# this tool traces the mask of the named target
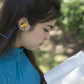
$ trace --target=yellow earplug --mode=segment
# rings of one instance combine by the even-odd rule
[[[22,27],[26,27],[26,24],[24,23],[20,26]]]

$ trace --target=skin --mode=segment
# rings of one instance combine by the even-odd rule
[[[31,51],[38,49],[38,48],[40,45],[41,44],[46,40],[49,40],[50,38],[49,32],[51,29],[52,28],[48,25],[54,26],[54,25],[56,21],[56,19],[43,23],[39,23],[33,26],[30,25],[27,19],[28,18],[23,17],[18,20],[18,25],[19,27],[22,23],[26,23],[26,26],[24,27],[20,27],[19,30],[21,31],[18,32],[16,40],[13,44],[14,47],[17,48],[23,47],[29,50],[33,50]],[[30,31],[31,28],[32,28],[34,29]],[[24,32],[23,30],[24,28]]]

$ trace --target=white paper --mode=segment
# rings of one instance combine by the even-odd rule
[[[79,52],[65,61],[57,66],[46,73],[44,75],[45,81],[46,79],[47,84],[84,84],[84,52],[81,51]]]

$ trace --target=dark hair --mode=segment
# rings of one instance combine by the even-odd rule
[[[0,12],[0,33],[2,33],[7,36],[8,35],[9,35],[10,30],[16,26],[17,26],[17,24],[18,20],[22,17],[26,17],[28,20],[30,24],[31,25],[35,25],[36,23],[48,21],[59,17],[60,15],[60,1],[58,0],[5,0]],[[0,36],[0,55],[4,53],[12,44],[12,42],[16,40],[17,33],[19,29],[15,29],[17,30],[14,30],[10,38],[11,39],[2,38],[4,37]],[[36,67],[40,74],[43,82],[44,78],[43,80],[43,74],[37,66],[35,62],[34,56],[32,51],[26,49],[24,50],[28,57],[31,61],[34,66]]]

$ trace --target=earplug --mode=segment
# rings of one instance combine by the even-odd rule
[[[22,27],[26,27],[26,24],[24,23],[20,26]]]
[[[14,30],[19,28],[20,27],[15,27],[11,29],[10,32],[9,36],[5,36],[4,34],[0,33],[0,35],[4,37],[5,38],[9,39],[10,38],[12,33]],[[26,27],[26,23],[24,23],[20,26],[22,27]]]

